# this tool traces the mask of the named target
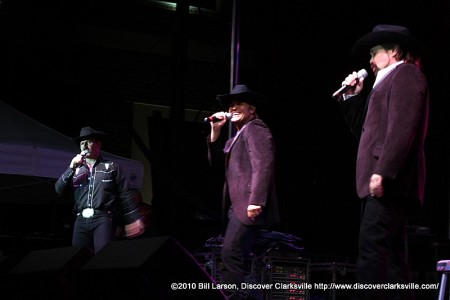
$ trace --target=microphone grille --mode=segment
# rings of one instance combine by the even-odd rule
[[[368,76],[368,72],[364,69],[360,69],[362,70],[359,70],[357,74],[358,74],[358,78],[366,78]]]

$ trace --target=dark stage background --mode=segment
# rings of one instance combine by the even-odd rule
[[[220,201],[222,174],[207,165],[205,138],[209,131],[209,124],[184,120],[183,109],[211,113],[218,109],[215,96],[230,91],[231,42],[233,2],[229,0],[209,1],[192,1],[192,12],[169,10],[161,1],[127,0],[1,0],[0,5],[0,99],[34,119],[70,137],[77,136],[81,127],[89,126],[106,131],[113,137],[104,147],[109,152],[130,158],[134,131],[140,131],[133,124],[133,103],[140,103],[171,107],[170,117],[150,115],[147,124],[150,135],[147,156],[152,165],[153,188],[152,208],[155,231],[175,237],[191,251],[198,249],[206,239],[219,235],[222,230]],[[301,237],[308,254],[316,260],[335,260],[353,262],[356,254],[359,219],[359,202],[354,191],[354,168],[356,144],[331,96],[349,72],[368,67],[368,57],[359,58],[349,55],[353,43],[377,24],[386,23],[405,25],[431,49],[425,63],[432,96],[429,134],[427,139],[428,179],[425,206],[420,211],[412,207],[410,255],[427,262],[426,267],[432,272],[440,249],[447,243],[449,231],[449,126],[448,117],[450,5],[448,1],[397,1],[389,4],[360,1],[351,5],[333,1],[247,1],[240,1],[238,32],[240,44],[237,83],[244,83],[265,94],[271,102],[271,114],[267,121],[272,126],[277,145],[277,176],[282,222],[274,229]],[[1,232],[9,241],[2,242],[4,249],[23,237],[66,242],[70,233],[71,199],[56,199],[51,179],[31,190],[32,183],[23,188],[21,184],[39,180],[2,174],[0,184],[2,208]]]

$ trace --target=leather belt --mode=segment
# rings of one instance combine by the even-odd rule
[[[99,210],[90,208],[86,208],[81,212],[77,213],[77,216],[80,216],[86,219],[93,218],[94,216],[107,215],[111,214],[111,211],[105,210]]]

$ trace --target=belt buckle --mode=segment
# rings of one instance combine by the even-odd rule
[[[85,218],[90,218],[94,216],[94,209],[92,208],[87,208],[82,211],[82,216]]]

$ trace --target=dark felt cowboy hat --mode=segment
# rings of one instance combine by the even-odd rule
[[[101,131],[97,131],[90,127],[83,127],[80,131],[80,136],[78,137],[73,138],[74,143],[78,143],[84,140],[86,140],[90,138],[95,138],[99,140],[103,140],[106,136],[106,133]]]
[[[248,103],[254,105],[257,109],[262,108],[267,105],[267,101],[263,95],[257,92],[251,90],[245,85],[236,85],[233,89],[230,94],[218,95],[217,98],[223,108],[227,110],[230,104],[234,100],[236,100]]]
[[[399,45],[403,48],[411,51],[416,54],[425,54],[426,50],[426,46],[412,36],[409,29],[403,26],[395,25],[382,24],[374,27],[373,31],[361,37],[354,45],[352,49],[352,54],[357,55],[368,54],[371,48],[378,45],[389,43],[394,43]]]

